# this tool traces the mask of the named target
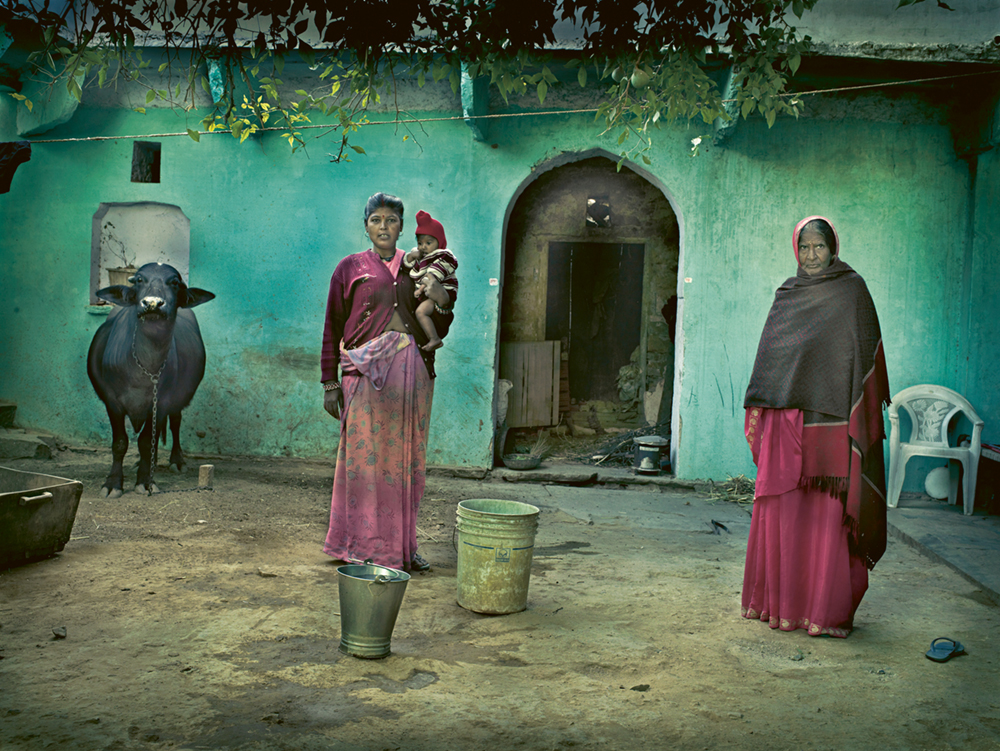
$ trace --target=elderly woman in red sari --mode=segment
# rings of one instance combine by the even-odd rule
[[[436,304],[432,318],[442,338],[451,326],[453,297],[434,279],[418,290],[402,263],[404,252],[395,246],[403,227],[404,205],[398,197],[378,192],[367,201],[363,222],[373,247],[342,259],[331,277],[321,359],[325,410],[340,421],[340,435],[331,506],[330,525],[323,551],[339,561],[361,562],[370,558],[376,564],[409,571],[429,569],[429,564],[417,553],[416,522],[425,483],[425,457],[432,402],[435,352],[422,349],[428,338],[414,315],[421,290]]]
[[[868,585],[868,574],[885,551],[886,533],[883,408],[889,403],[889,387],[877,313],[863,278],[840,259],[838,237],[830,221],[816,216],[803,219],[794,229],[793,246],[798,264],[797,274],[779,287],[764,327],[745,401],[745,433],[758,471],[742,593],[742,616],[761,620],[780,630],[804,629],[811,635],[847,636],[853,628],[854,616]]]

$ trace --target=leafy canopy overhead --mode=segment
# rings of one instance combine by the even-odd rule
[[[65,85],[79,99],[82,80],[106,87],[122,79],[147,87],[147,104],[159,98],[176,107],[194,110],[199,87],[213,94],[214,109],[201,123],[206,130],[227,129],[242,140],[262,127],[279,127],[294,150],[305,143],[297,128],[317,111],[337,124],[342,137],[339,159],[373,103],[393,94],[399,74],[415,75],[419,82],[448,80],[457,92],[463,71],[472,77],[487,76],[505,99],[535,93],[542,103],[558,79],[552,71],[556,53],[561,65],[577,70],[577,85],[596,82],[603,90],[597,116],[604,129],[618,132],[622,153],[646,156],[652,131],[664,121],[697,120],[706,123],[759,111],[771,126],[779,113],[796,114],[796,102],[782,95],[809,44],[789,23],[789,13],[799,17],[818,0],[647,0],[632,6],[619,0],[383,0],[69,0],[62,2],[8,2],[0,11],[0,25],[31,24],[41,31],[40,43],[30,56],[34,75]],[[280,80],[286,59],[295,54],[317,72],[317,88],[286,94]],[[709,74],[706,63],[721,57],[732,65],[730,85],[734,106],[726,109],[718,83]],[[142,48],[161,47],[167,57],[154,74]]]

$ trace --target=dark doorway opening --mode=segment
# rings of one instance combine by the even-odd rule
[[[644,244],[576,242],[549,242],[549,249],[545,339],[563,341],[568,350],[568,387],[570,397],[578,401],[615,401],[619,398],[617,380],[620,368],[629,364],[641,340],[641,314],[643,290]]]

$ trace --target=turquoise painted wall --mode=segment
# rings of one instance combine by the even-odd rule
[[[386,126],[366,128],[355,140],[369,153],[343,165],[329,162],[334,138],[312,142],[307,153],[294,154],[274,135],[240,145],[229,136],[162,138],[161,184],[130,183],[132,140],[34,145],[31,161],[19,168],[10,193],[0,195],[2,274],[0,281],[0,398],[17,401],[19,423],[54,432],[70,442],[110,443],[106,416],[86,377],[84,355],[101,318],[87,312],[91,218],[100,202],[155,201],[179,205],[191,221],[191,284],[214,291],[218,299],[196,309],[209,355],[207,376],[185,416],[184,446],[190,452],[331,457],[338,425],[323,412],[318,377],[322,322],[329,276],[340,257],[366,247],[362,224],[363,201],[376,190],[394,191],[406,201],[405,243],[410,243],[415,211],[425,209],[441,219],[461,262],[456,324],[439,354],[429,463],[481,467],[491,464],[491,421],[500,288],[488,282],[501,276],[504,215],[522,183],[562,154],[617,149],[614,139],[602,139],[590,115],[510,119],[491,126],[488,143],[476,143],[462,122],[427,123],[417,146]],[[963,390],[993,426],[1000,425],[1000,399],[985,377],[1000,353],[990,330],[998,305],[992,286],[996,273],[998,159],[993,151],[982,157],[976,188],[975,233],[969,233],[970,176],[966,163],[956,159],[948,130],[938,123],[806,118],[779,122],[769,131],[760,121],[742,122],[726,144],[689,158],[686,147],[698,131],[680,127],[659,132],[651,166],[639,170],[671,197],[681,228],[681,388],[676,397],[681,419],[676,469],[681,477],[717,478],[754,471],[742,433],[742,399],[773,290],[795,270],[790,231],[799,218],[815,212],[831,217],[840,232],[843,258],[866,277],[881,316],[892,389],[929,381]],[[42,137],[179,132],[201,116],[151,110],[148,115],[82,106],[69,122]],[[14,140],[9,103],[0,103],[0,140]],[[975,315],[961,316],[966,298]]]

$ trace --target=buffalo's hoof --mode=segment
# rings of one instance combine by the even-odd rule
[[[167,469],[173,474],[183,474],[184,470],[184,465],[182,464],[178,465],[178,464],[171,463]]]
[[[115,499],[121,497],[123,491],[119,488],[109,488],[103,485],[100,491],[100,497],[105,498]]]
[[[137,483],[134,488],[134,492],[144,494],[151,495],[160,491],[155,482],[149,484],[149,486],[142,485],[141,483]]]

